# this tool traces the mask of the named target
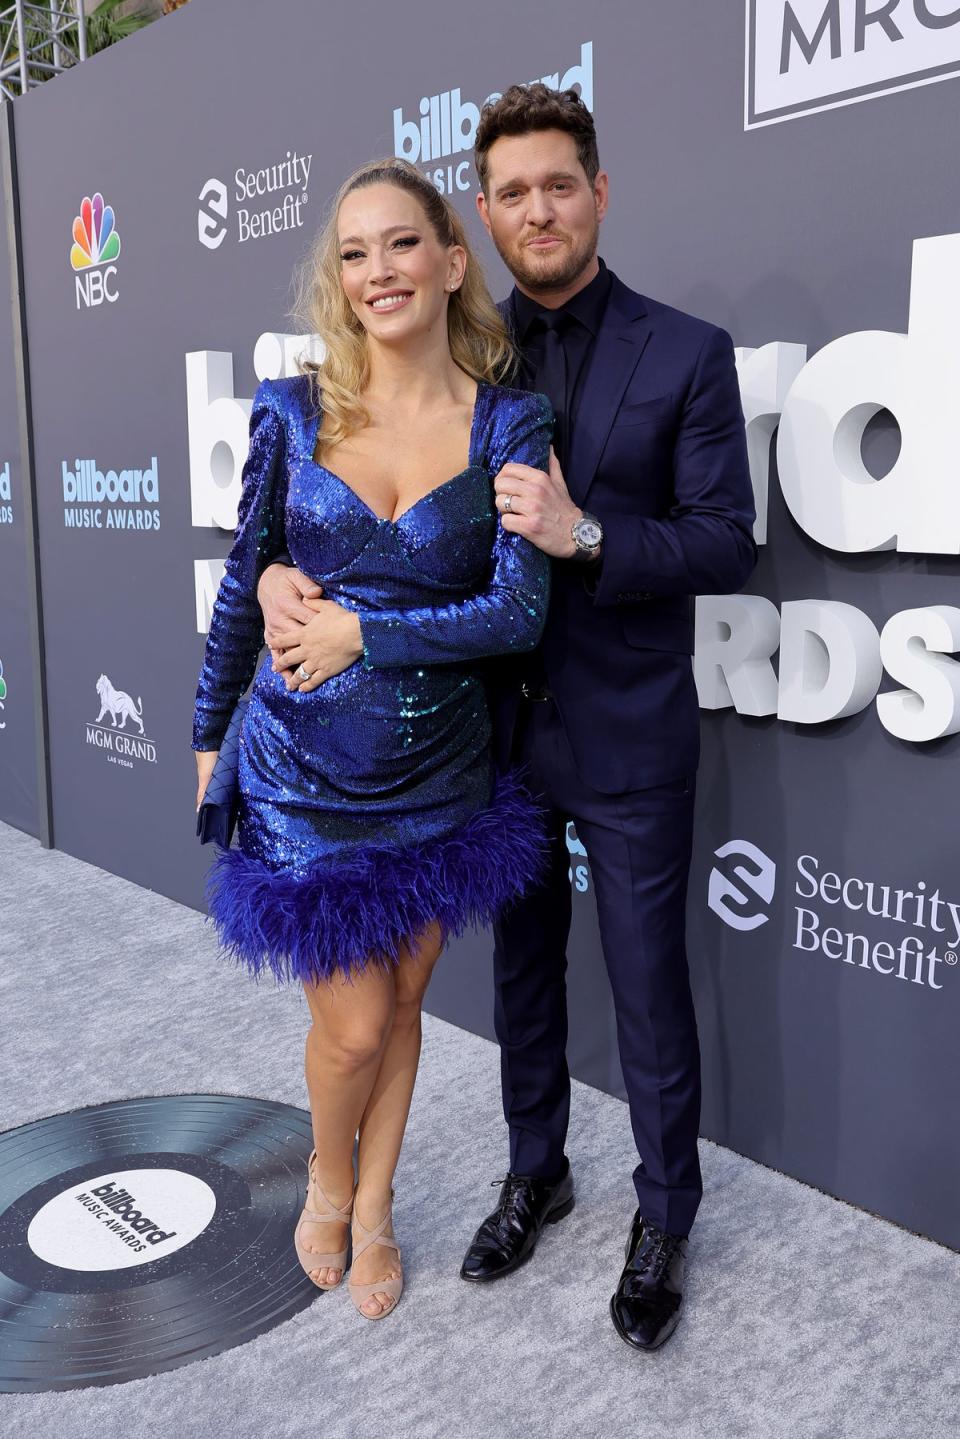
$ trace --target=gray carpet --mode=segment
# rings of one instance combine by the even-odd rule
[[[250,1344],[168,1374],[109,1388],[0,1398],[0,1432],[48,1439],[251,1436],[509,1439],[626,1436],[665,1439],[947,1439],[960,1433],[960,1257],[705,1142],[701,1147],[707,1192],[693,1239],[686,1316],[672,1342],[656,1356],[635,1355],[615,1336],[606,1309],[632,1208],[631,1145],[625,1105],[583,1085],[575,1086],[571,1152],[579,1188],[574,1214],[545,1237],[532,1264],[511,1280],[478,1292],[455,1277],[464,1245],[493,1195],[488,1182],[503,1172],[505,1136],[499,1112],[497,1055],[492,1045],[436,1020],[427,1020],[422,1070],[397,1185],[396,1220],[408,1285],[398,1314],[377,1326],[360,1320],[344,1292],[334,1293]],[[295,992],[255,986],[220,959],[203,917],[1,826],[0,1127],[11,1127],[57,1111],[132,1095],[203,1091],[253,1094],[304,1105],[301,1066],[306,1007]]]

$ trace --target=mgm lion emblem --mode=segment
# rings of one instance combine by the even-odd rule
[[[116,689],[105,674],[101,674],[97,682],[96,687],[101,707],[95,723],[100,723],[106,713],[110,714],[113,727],[125,730],[127,717],[139,725],[140,733],[145,733],[142,721],[142,700],[138,697],[136,704],[128,693]]]

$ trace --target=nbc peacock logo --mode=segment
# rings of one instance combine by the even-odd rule
[[[120,253],[121,243],[113,207],[105,204],[101,193],[97,192],[91,197],[85,196],[73,223],[70,262],[75,275],[76,304],[78,309],[98,306],[106,300],[112,303],[118,299],[115,262]]]

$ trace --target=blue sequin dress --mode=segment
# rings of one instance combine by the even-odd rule
[[[534,648],[543,629],[549,593],[549,560],[531,544],[501,528],[493,502],[492,479],[508,460],[546,469],[552,417],[544,396],[483,384],[478,387],[466,467],[390,521],[377,516],[343,480],[313,459],[320,422],[306,376],[261,383],[254,398],[237,531],[213,609],[196,701],[192,748],[218,749],[235,705],[250,683],[263,642],[263,621],[255,590],[263,569],[284,549],[329,598],[359,613],[364,651],[361,659],[310,692],[288,691],[266,655],[256,675],[240,739],[238,845],[217,855],[208,883],[210,913],[225,948],[257,974],[268,968],[280,979],[308,980],[396,959],[402,944],[437,919],[447,935],[488,919],[535,880],[544,848],[538,815],[516,776],[495,778],[480,660]]]

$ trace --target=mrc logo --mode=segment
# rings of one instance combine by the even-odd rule
[[[121,243],[113,207],[105,204],[101,192],[96,192],[92,197],[85,196],[73,224],[70,263],[75,275],[76,309],[96,307],[106,301],[113,303],[119,298],[116,283],[116,260],[120,253]]]
[[[946,79],[960,72],[960,9],[954,0],[746,0],[746,74],[745,129],[771,124],[801,115],[871,99],[878,95]]]

